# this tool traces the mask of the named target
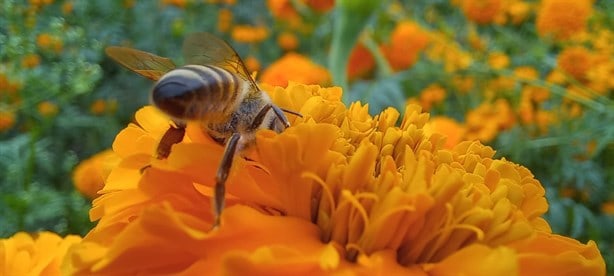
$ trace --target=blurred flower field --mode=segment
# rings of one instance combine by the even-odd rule
[[[531,274],[541,271],[593,274],[614,273],[614,46],[614,2],[607,0],[386,0],[270,0],[262,1],[216,0],[105,1],[3,0],[0,4],[0,239],[0,273],[100,274],[198,272],[214,263],[223,263],[217,272],[240,274],[274,268],[285,274],[324,271],[372,273],[389,271],[447,275],[452,271],[493,275]],[[211,182],[223,148],[189,124],[185,140],[175,146],[168,160],[152,160],[152,149],[168,126],[168,118],[147,105],[152,82],[121,67],[103,54],[105,46],[118,45],[144,50],[183,63],[180,48],[185,35],[206,30],[228,41],[276,104],[301,113],[303,118],[291,117],[292,127],[277,136],[267,130],[257,133],[257,146],[247,159],[238,158],[229,181],[229,203],[219,235],[237,239],[241,252],[206,231],[211,227]],[[123,262],[141,257],[159,266],[136,260],[128,271]],[[19,251],[29,251],[27,260],[16,258]],[[288,232],[275,238],[279,226]],[[249,229],[250,236],[232,229]],[[152,163],[145,174],[138,169]],[[250,246],[252,235],[261,239]],[[200,251],[212,243],[211,252]]]

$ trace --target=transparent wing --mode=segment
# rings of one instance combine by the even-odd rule
[[[146,52],[126,47],[110,46],[105,49],[105,53],[111,58],[128,69],[137,73],[140,75],[152,80],[156,81],[169,71],[176,68],[175,64],[170,59],[162,57]]]
[[[223,68],[237,75],[250,83],[253,89],[258,90],[256,83],[251,77],[241,58],[231,46],[223,40],[211,34],[203,32],[197,32],[189,35],[184,41],[182,49],[186,64],[208,65],[212,65]]]

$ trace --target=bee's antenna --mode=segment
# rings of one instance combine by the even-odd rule
[[[282,108],[280,108],[283,112],[288,113],[294,115],[295,115],[302,118],[303,117],[302,114],[301,114],[298,112],[293,111]]]

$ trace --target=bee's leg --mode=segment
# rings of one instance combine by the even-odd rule
[[[288,120],[284,114],[282,109],[281,109],[275,105],[271,105],[271,107],[277,117],[285,127],[286,128],[290,127],[290,124]]]
[[[241,137],[239,133],[234,133],[229,139],[226,145],[224,153],[219,167],[216,176],[215,180],[214,195],[214,202],[213,206],[214,210],[214,221],[213,228],[217,228],[220,224],[220,218],[222,211],[224,207],[225,195],[225,183],[228,177],[238,145],[240,138]]]
[[[185,127],[186,127],[185,123],[179,122],[175,122],[176,126],[170,125],[169,128],[165,133],[161,139],[157,147],[156,154],[156,159],[165,159],[169,156],[172,146],[182,141],[184,137],[185,133]]]
[[[255,130],[259,128],[263,121],[265,117],[268,112],[272,107],[272,105],[268,104],[262,108],[254,118],[249,127],[250,130]]]
[[[159,143],[156,150],[156,158],[161,160],[162,159],[166,159],[170,153],[172,145],[176,144],[182,141],[185,134],[185,127],[186,127],[185,123],[179,122],[175,122],[176,127],[172,125],[170,125],[168,130],[164,134]],[[141,175],[147,169],[152,166],[149,164],[140,169]]]

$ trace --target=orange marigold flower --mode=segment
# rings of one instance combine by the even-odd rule
[[[479,24],[487,24],[493,22],[496,16],[500,14],[503,10],[503,4],[502,0],[462,0],[462,8],[463,12],[468,19]]]
[[[329,73],[325,68],[314,63],[306,57],[296,53],[291,52],[286,54],[263,71],[261,81],[272,85],[287,86],[289,81],[311,84],[326,84],[331,81],[331,77]]]
[[[256,72],[260,70],[261,66],[260,62],[256,57],[252,56],[247,56],[244,62],[247,69],[251,72]]]
[[[48,101],[43,101],[37,105],[38,112],[44,117],[51,117],[55,116],[58,112],[58,106],[52,102]]]
[[[543,36],[551,35],[558,40],[566,40],[572,38],[573,36],[585,31],[588,18],[590,17],[593,11],[592,9],[593,1],[589,0],[543,0],[538,11],[536,22],[536,27],[539,34]]]
[[[423,49],[425,49],[429,42],[429,34],[416,23],[407,21],[398,23],[391,35],[390,43],[382,46],[383,53],[393,69],[397,71],[409,68],[417,61],[419,56]]]
[[[9,111],[5,110],[0,110],[0,133],[9,129],[15,124],[15,120],[16,120],[14,112]]]
[[[297,20],[299,16],[298,13],[290,0],[267,0],[267,5],[274,17],[284,20]]]
[[[297,37],[293,33],[287,32],[282,32],[277,38],[277,42],[280,47],[281,48],[286,51],[289,51],[294,50],[298,47],[299,43],[299,41]]]
[[[434,133],[438,133],[444,135],[445,139],[444,149],[452,149],[461,142],[463,141],[466,132],[466,128],[463,125],[451,118],[443,116],[437,116],[432,118],[431,118],[424,128],[427,135],[434,135]]]
[[[0,275],[63,275],[61,272],[61,265],[69,248],[81,241],[81,237],[73,235],[69,235],[63,238],[54,233],[46,232],[42,232],[35,234],[31,234],[20,232],[7,239],[0,239]]]
[[[263,26],[236,25],[232,29],[231,35],[232,39],[238,42],[247,43],[257,43],[262,41],[268,37],[269,32],[267,28]]]
[[[175,6],[179,8],[185,8],[188,3],[188,0],[161,0],[162,5],[170,5]]]
[[[333,0],[304,0],[306,5],[315,10],[319,12],[326,12],[330,10],[334,7],[335,1]]]
[[[21,65],[26,68],[32,68],[37,67],[40,63],[40,56],[36,54],[29,54],[24,57],[21,62]]]
[[[43,6],[52,4],[55,1],[51,0],[28,0],[29,4],[35,9],[41,8]]]
[[[347,69],[348,79],[354,79],[359,78],[367,75],[374,69],[375,65],[375,60],[373,56],[369,50],[361,43],[357,43],[352,50],[348,62]]]
[[[92,114],[99,115],[105,112],[106,110],[107,105],[105,100],[103,99],[96,99],[90,106],[90,111]]]
[[[54,51],[57,53],[61,52],[63,48],[63,43],[61,39],[59,37],[45,33],[44,33],[37,35],[37,40],[36,42],[38,46],[39,47],[44,50],[47,50]]]
[[[64,15],[68,15],[68,14],[72,13],[72,12],[74,8],[74,3],[71,1],[66,1],[68,2],[64,2],[61,7],[62,12]]]
[[[256,145],[246,153],[248,158],[236,158],[227,183],[226,205],[219,228],[212,229],[211,190],[224,148],[202,132],[200,122],[188,122],[185,139],[174,146],[166,161],[153,157],[157,143],[168,126],[170,119],[151,107],[142,108],[136,115],[138,124],[131,124],[117,136],[112,148],[122,159],[111,172],[100,197],[94,200],[90,216],[99,222],[78,246],[72,246],[63,266],[64,273],[76,275],[173,274],[198,275],[236,275],[277,273],[284,275],[378,274],[425,275],[475,274],[506,275],[569,271],[579,274],[601,275],[605,273],[605,263],[595,243],[584,244],[551,233],[548,223],[541,217],[547,210],[545,191],[529,170],[504,159],[494,159],[495,150],[475,142],[462,142],[451,149],[444,149],[442,134],[424,134],[428,116],[417,106],[407,106],[403,119],[397,110],[390,108],[375,116],[368,114],[368,107],[358,102],[346,107],[341,101],[342,89],[290,84],[287,88],[263,86],[275,104],[283,108],[300,112],[303,116],[288,116],[292,126],[280,134],[265,130],[256,133]]]
[[[109,149],[96,154],[88,159],[81,162],[76,166],[73,172],[73,182],[77,190],[83,195],[90,199],[94,199],[99,196],[98,192],[104,187],[104,183],[110,172],[111,168],[115,167],[120,160],[118,156],[113,151]]]
[[[583,82],[587,80],[587,73],[591,68],[593,64],[593,57],[591,52],[587,49],[583,47],[579,46],[575,46],[566,48],[561,52],[557,58],[557,66],[564,72],[568,74],[577,80]]]
[[[127,9],[133,8],[136,3],[136,0],[123,0],[122,4],[124,8],[129,8]]]
[[[222,32],[226,32],[229,31],[232,23],[233,17],[231,10],[227,9],[220,9],[219,13],[218,14],[218,20],[217,25],[218,31]]]
[[[601,212],[605,214],[612,215],[614,215],[614,201],[606,201],[608,202],[604,202],[601,206]]]
[[[479,34],[475,28],[470,28],[467,39],[468,41],[470,46],[474,49],[478,51],[482,51],[487,47],[487,43]]]

